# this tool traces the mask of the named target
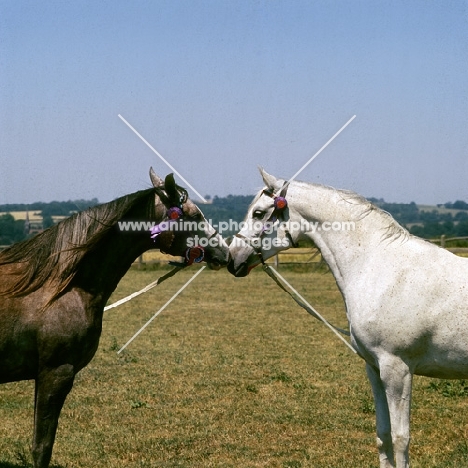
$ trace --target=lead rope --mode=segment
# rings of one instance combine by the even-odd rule
[[[150,290],[156,286],[160,284],[167,279],[175,275],[179,271],[183,269],[186,265],[181,266],[177,266],[164,275],[162,276],[139,291],[135,292],[124,298],[119,300],[114,303],[109,305],[104,308],[104,311],[117,307]]]
[[[173,276],[181,270],[188,266],[190,266],[194,263],[199,263],[203,260],[204,256],[204,252],[202,247],[195,246],[187,249],[185,256],[184,263],[178,262],[169,262],[169,264],[175,267],[167,273],[145,287],[139,291],[135,292],[124,298],[104,308],[104,311],[117,307],[148,291],[157,286],[167,279]]]
[[[331,324],[312,307],[293,287],[289,284],[287,280],[283,277],[274,269],[264,263],[263,265],[263,269],[276,283],[281,289],[289,294],[293,298],[295,302],[307,311],[311,315],[323,323],[335,333],[353,352],[357,354],[357,352],[351,345],[342,335],[350,336],[349,332]],[[282,282],[287,285],[290,290],[286,289]]]

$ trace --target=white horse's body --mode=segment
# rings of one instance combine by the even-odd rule
[[[468,378],[468,261],[423,240],[410,235],[389,215],[355,194],[319,185],[292,182],[287,189],[288,210],[283,216],[289,222],[291,238],[296,241],[307,236],[315,242],[334,275],[345,302],[350,328],[352,345],[366,362],[366,368],[375,399],[377,426],[377,439],[381,468],[405,468],[409,466],[408,449],[410,434],[409,426],[412,380],[413,374],[442,378]],[[253,230],[247,226],[230,246],[231,256],[230,272],[242,277],[259,262],[258,255],[249,245],[248,239],[263,240],[286,236],[283,227],[267,234]],[[249,209],[247,219],[265,223],[272,212],[272,198],[259,193]],[[262,171],[264,181],[268,188],[278,192],[284,183]],[[291,226],[302,221],[317,222],[315,232],[294,231]],[[264,260],[285,248],[281,247],[261,250]],[[344,222],[346,229],[324,229],[334,223],[335,228],[343,221],[354,223],[354,229]]]

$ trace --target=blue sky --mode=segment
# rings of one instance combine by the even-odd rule
[[[322,183],[395,202],[440,203],[468,198],[468,1],[288,0],[46,1],[0,0],[0,203],[23,203],[96,197],[103,202],[149,186],[148,169],[152,165],[161,176],[171,171],[117,118],[120,113],[203,195],[253,194],[261,185],[257,164],[277,176],[290,177],[354,114],[358,117],[297,179]]]

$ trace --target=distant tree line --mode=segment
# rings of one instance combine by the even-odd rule
[[[444,234],[447,237],[461,237],[468,236],[468,203],[459,200],[455,202],[442,204],[430,211],[422,211],[414,202],[408,203],[388,203],[382,199],[370,198],[369,200],[382,209],[390,213],[397,221],[408,229],[412,234],[425,238],[437,238]],[[9,212],[14,211],[28,211],[32,213],[40,213],[43,219],[43,227],[47,228],[53,224],[52,216],[68,216],[76,212],[98,204],[98,200],[95,198],[91,200],[80,200],[60,202],[54,201],[49,203],[15,204],[0,205],[0,245],[8,245],[27,238],[24,220],[15,220]],[[249,206],[253,199],[253,195],[229,195],[225,197],[214,196],[210,204],[200,206],[206,218],[216,225],[221,221],[232,220],[238,223],[243,220]],[[441,210],[442,207],[447,209],[456,210],[454,213]],[[224,237],[235,233],[223,231]]]
[[[23,240],[26,236],[24,222],[24,220],[15,220],[11,214],[7,213],[2,213],[0,216],[0,245],[9,245],[16,242]]]
[[[444,234],[447,237],[468,237],[468,203],[459,200],[453,203],[449,202],[438,206],[453,210],[459,210],[455,213],[442,211],[438,209],[434,209],[430,211],[420,210],[414,202],[408,204],[388,203],[381,199],[375,199],[371,198],[370,201],[384,210],[390,213],[399,223],[408,228],[411,233],[422,238],[431,239],[437,238]]]
[[[212,221],[213,225],[218,226],[221,221],[226,221],[231,220],[240,223],[245,218],[248,208],[254,197],[254,196],[230,195],[226,197],[221,197],[215,196],[212,200],[212,204],[202,205],[200,207],[204,214],[205,218]],[[221,234],[225,237],[236,233],[233,231],[225,231]]]
[[[54,224],[52,216],[69,216],[75,212],[84,210],[99,203],[96,197],[91,200],[71,200],[62,202],[54,201],[49,203],[39,202],[28,204],[6,204],[0,205],[0,245],[9,245],[27,238],[29,234],[24,220],[16,220],[9,212],[22,211],[27,211],[32,214],[39,213],[42,217],[43,228],[46,229]]]
[[[60,201],[54,201],[46,203],[44,202],[36,202],[29,204],[0,204],[0,212],[24,211],[35,212],[40,212],[44,215],[55,216],[67,216],[75,212],[84,210],[99,203],[97,198],[93,198],[92,200],[73,200],[58,202]]]
[[[451,209],[464,210],[468,210],[468,203],[458,200],[456,202],[452,203],[446,203],[444,204],[445,208]]]

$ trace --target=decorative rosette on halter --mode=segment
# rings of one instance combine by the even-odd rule
[[[166,213],[167,219],[158,224],[153,226],[150,231],[152,240],[155,240],[162,232],[171,230],[171,225],[176,223],[183,218],[183,212],[181,208],[177,207],[170,207]]]
[[[169,207],[166,212],[166,219],[151,228],[150,233],[152,239],[156,242],[157,238],[164,232],[170,231],[173,229],[173,225],[180,222],[184,218],[183,205],[186,201],[188,197],[186,192],[184,189],[181,193],[174,189],[176,186],[174,179],[173,174],[169,174],[165,180],[165,191],[158,191],[158,195],[163,203]],[[193,264],[202,262],[204,258],[204,249],[200,246],[189,247],[185,252],[183,266],[188,266]]]

